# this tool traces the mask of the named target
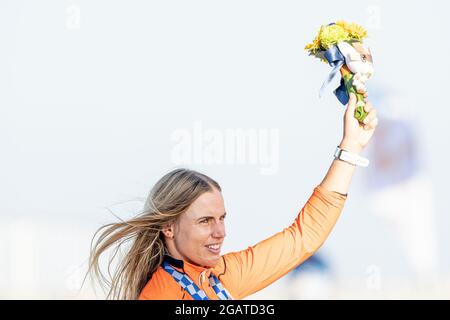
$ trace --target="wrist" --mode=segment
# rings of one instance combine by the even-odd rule
[[[361,145],[350,140],[344,138],[339,145],[340,148],[349,152],[360,155],[359,154],[362,152],[363,149]]]
[[[349,150],[346,150],[338,146],[335,151],[334,156],[335,159],[341,160],[355,166],[367,167],[369,164],[369,160],[361,156],[356,153]]]

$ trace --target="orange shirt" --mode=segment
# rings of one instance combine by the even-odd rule
[[[329,235],[337,220],[343,208],[347,195],[327,190],[319,185],[315,189],[305,205],[296,218],[293,224],[276,234],[242,251],[229,253],[222,256],[218,264],[212,268],[201,267],[184,261],[171,258],[167,260],[176,270],[186,273],[195,283],[212,300],[218,299],[213,289],[209,284],[208,278],[211,272],[219,278],[223,286],[231,295],[233,299],[242,299],[264,288],[283,276],[307,259],[319,249]],[[139,299],[164,300],[194,300],[161,266],[155,272],[140,294]]]

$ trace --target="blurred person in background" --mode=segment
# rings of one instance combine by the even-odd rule
[[[419,139],[417,117],[413,114],[414,104],[400,95],[384,91],[384,95],[374,94],[374,101],[383,105],[379,112],[380,124],[375,134],[373,143],[369,149],[371,164],[366,172],[368,179],[365,179],[369,191],[370,207],[375,215],[379,217],[394,229],[395,236],[399,239],[405,255],[410,264],[420,286],[435,284],[438,270],[437,243],[435,224],[435,215],[433,203],[433,193],[431,179],[426,169],[426,155]]]
[[[334,299],[336,295],[336,285],[334,276],[330,263],[320,254],[316,253],[303,263],[297,267],[288,274],[285,289],[287,298],[295,300],[315,300]]]

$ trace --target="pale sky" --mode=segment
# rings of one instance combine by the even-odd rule
[[[446,54],[449,50],[446,16],[450,8],[445,1],[346,1],[345,5],[335,1],[113,1],[1,0],[0,5],[0,123],[1,166],[0,239],[0,297],[67,297],[73,295],[73,271],[87,260],[90,239],[95,229],[113,219],[106,207],[125,218],[140,210],[143,202],[123,202],[146,197],[152,185],[166,172],[179,165],[174,157],[174,133],[181,132],[192,138],[192,153],[195,145],[204,151],[214,137],[225,144],[231,142],[226,133],[256,132],[255,149],[243,148],[257,157],[253,162],[247,157],[240,164],[230,152],[241,153],[241,149],[218,147],[222,153],[205,165],[205,154],[184,165],[209,174],[222,185],[228,213],[225,252],[243,249],[287,227],[293,220],[331,164],[333,151],[341,139],[343,107],[330,92],[319,100],[318,90],[332,68],[307,55],[303,47],[315,37],[320,26],[341,18],[367,27],[375,65],[375,75],[368,85],[381,101],[385,92],[393,93],[409,104],[406,109],[414,118],[431,185],[434,207],[427,214],[435,220],[434,232],[439,256],[438,267],[441,279],[450,279],[450,261],[446,247],[450,240],[448,229],[450,222],[446,191],[450,175],[447,167],[450,108],[446,96],[449,71]],[[379,265],[388,289],[392,278],[412,280],[413,272],[393,229],[369,210],[364,185],[364,169],[358,167],[343,214],[323,249],[342,282],[354,283],[356,290],[364,290],[368,267]],[[388,106],[376,105],[380,113],[389,114]],[[262,174],[263,168],[276,168],[271,174]]]

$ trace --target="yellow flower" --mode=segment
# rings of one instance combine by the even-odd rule
[[[318,35],[313,41],[313,42],[307,45],[306,44],[305,50],[309,50],[311,52],[315,52],[319,50],[320,50],[320,41]]]
[[[342,20],[336,22],[336,25],[338,25],[345,29],[349,34],[350,38],[360,41],[364,38],[367,37],[367,31],[362,27],[355,23],[350,24]]]
[[[327,50],[331,47],[342,41],[360,41],[367,36],[367,31],[360,26],[354,23],[350,24],[342,20],[333,24],[327,25],[322,25],[317,35],[311,43],[305,46],[305,50],[309,51],[309,54],[318,58],[327,63],[327,60],[323,57],[323,52]]]
[[[345,29],[338,25],[334,24],[335,25],[324,26],[323,25],[321,29],[319,35],[321,48],[325,50],[329,49],[331,46],[335,45],[340,42],[349,40],[349,35],[347,31]]]
[[[305,50],[307,50],[312,54],[329,49],[332,46],[342,41],[347,41],[353,39],[349,35],[348,31],[340,25],[334,24],[330,25],[322,25],[315,39],[310,44],[306,45]]]

